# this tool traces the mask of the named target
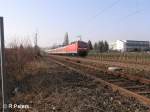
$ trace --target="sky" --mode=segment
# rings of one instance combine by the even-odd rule
[[[48,47],[54,44],[61,44],[64,39],[65,33],[68,32],[70,42],[73,41],[78,40],[78,36],[80,35],[83,41],[91,40],[93,43],[99,40],[105,40],[109,41],[118,39],[127,40],[125,39],[136,40],[150,40],[150,0],[0,0],[0,16],[4,17],[5,41],[7,46],[11,42],[16,38],[21,40],[25,38],[29,39],[33,42],[36,32],[38,32],[38,45],[42,47]]]

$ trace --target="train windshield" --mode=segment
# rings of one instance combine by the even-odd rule
[[[78,47],[81,48],[87,48],[88,47],[87,43],[79,41],[78,43]]]

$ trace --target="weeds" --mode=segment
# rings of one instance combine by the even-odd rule
[[[24,73],[24,69],[26,64],[37,59],[38,56],[40,56],[39,54],[39,50],[38,48],[38,53],[36,49],[31,45],[30,41],[24,41],[26,42],[21,41],[20,44],[18,41],[14,40],[13,43],[12,41],[9,48],[6,48],[5,52],[6,66],[6,74],[7,74],[12,78],[16,80],[20,80],[22,77]]]

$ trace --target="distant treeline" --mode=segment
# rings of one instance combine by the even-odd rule
[[[98,52],[107,52],[109,50],[109,46],[107,41],[102,41],[104,40],[96,42],[92,45],[91,41],[89,39],[88,44],[90,49],[95,51]]]

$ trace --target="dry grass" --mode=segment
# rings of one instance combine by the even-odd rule
[[[39,59],[41,58],[39,49],[32,47],[31,43],[27,41],[21,41],[19,44],[19,42],[15,40],[10,44],[9,48],[5,48],[5,64],[7,80],[8,87],[7,89],[9,97],[13,96],[12,95],[12,90],[13,92],[14,88],[18,87],[21,81],[27,76],[26,71],[26,65],[30,64],[28,63],[33,63],[35,61],[41,60]],[[31,64],[36,67],[39,66],[44,66],[42,65],[38,64],[42,62],[37,62],[39,63]],[[0,85],[1,87],[1,82]]]
[[[43,61],[45,60],[39,60],[35,61],[32,61],[26,64],[25,67],[25,73],[32,75],[35,75],[39,73],[37,72],[47,72],[48,68],[48,65]]]
[[[10,76],[11,78],[12,80],[12,78],[17,81],[17,80],[21,80],[22,76],[23,76],[25,71],[24,72],[26,64],[28,64],[28,63],[36,61],[37,59],[40,55],[39,56],[40,52],[39,49],[32,47],[30,40],[26,39],[26,40],[20,42],[16,40],[14,40],[14,41],[10,43],[9,48],[6,48],[5,52],[6,68],[6,74]]]

